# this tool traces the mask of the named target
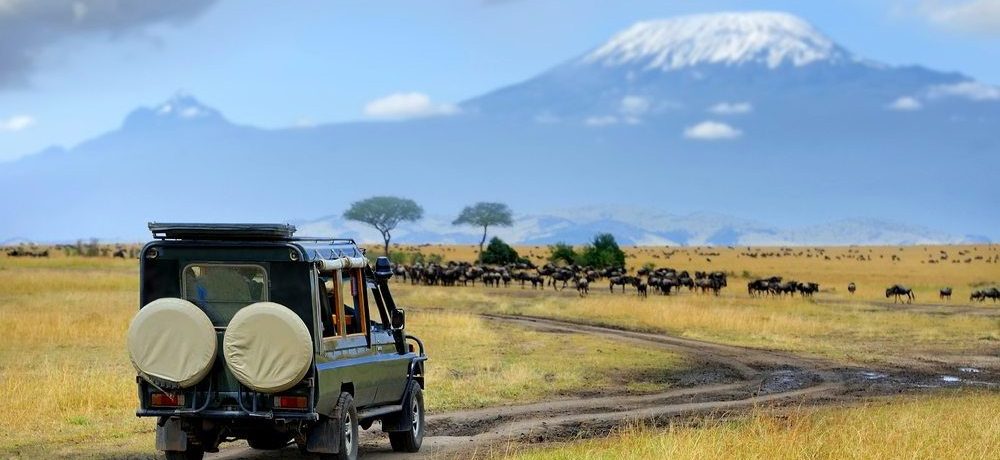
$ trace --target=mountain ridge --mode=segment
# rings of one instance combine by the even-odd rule
[[[994,185],[979,172],[1000,169],[1000,89],[951,73],[916,67],[883,67],[852,58],[832,65],[817,60],[807,65],[699,65],[674,72],[638,71],[636,66],[580,65],[578,56],[535,77],[464,101],[454,115],[388,122],[366,121],[280,129],[262,129],[233,123],[192,96],[179,94],[162,104],[131,111],[120,126],[70,148],[55,148],[0,165],[0,195],[19,198],[0,201],[0,236],[25,235],[44,240],[137,235],[147,221],[275,221],[323,215],[371,195],[392,194],[415,199],[431,212],[450,213],[478,200],[503,201],[528,215],[541,215],[543,209],[574,209],[590,203],[612,203],[686,216],[699,211],[752,217],[765,225],[723,229],[698,241],[729,241],[759,227],[758,241],[779,230],[867,215],[938,229],[948,235],[980,234],[999,240],[1000,216],[991,211],[998,196]],[[695,232],[681,228],[653,231],[632,225],[631,220],[608,216],[592,220],[651,241],[693,241]],[[576,220],[550,216],[538,221],[554,227],[535,234],[570,235]],[[596,225],[576,232],[587,239]]]

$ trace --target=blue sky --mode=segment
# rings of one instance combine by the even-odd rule
[[[634,21],[700,12],[763,10],[785,11],[799,15],[859,56],[892,64],[919,64],[941,70],[962,72],[989,84],[1000,83],[1000,0],[678,1],[520,0],[362,1],[253,1],[247,0],[147,2],[131,10],[95,0],[55,0],[33,3],[16,0],[0,0],[0,47],[0,161],[13,159],[54,144],[69,146],[119,126],[124,116],[139,105],[157,105],[178,91],[190,93],[236,122],[266,127],[281,127],[362,119],[378,113],[372,101],[397,93],[408,93],[411,102],[446,111],[448,105],[527,78],[598,45]]]

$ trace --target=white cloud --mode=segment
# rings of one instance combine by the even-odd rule
[[[914,111],[922,109],[922,103],[914,97],[905,96],[897,99],[887,106],[890,110],[903,111]]]
[[[638,96],[625,96],[621,101],[619,109],[621,113],[634,117],[640,116],[648,112],[651,106],[651,102],[646,98]]]
[[[977,101],[989,101],[1000,100],[1000,87],[985,84],[973,81],[967,81],[949,85],[940,85],[930,88],[928,95],[933,98],[948,97],[963,97]]]
[[[4,119],[0,119],[0,131],[14,132],[23,130],[28,128],[35,124],[36,120],[32,117],[27,115],[15,115]]]
[[[1000,0],[921,0],[918,11],[931,22],[948,28],[966,32],[996,36],[1000,36]]]
[[[366,104],[363,110],[365,116],[372,118],[395,120],[455,114],[459,112],[459,108],[453,104],[435,103],[426,94],[415,92],[395,93],[373,100]]]
[[[696,125],[686,128],[684,132],[684,137],[697,140],[717,140],[734,139],[742,136],[743,132],[725,123],[710,121],[705,121]]]
[[[586,119],[584,122],[587,126],[599,127],[611,125],[618,123],[618,118],[614,116],[594,116]]]
[[[738,102],[736,103],[722,102],[713,106],[708,109],[709,112],[721,115],[730,115],[745,114],[750,112],[753,110],[753,106],[748,102]]]

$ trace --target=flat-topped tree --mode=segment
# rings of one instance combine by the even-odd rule
[[[389,196],[377,196],[352,203],[351,207],[342,215],[346,219],[366,223],[380,232],[384,241],[384,253],[388,257],[391,233],[401,221],[418,221],[423,215],[423,210],[414,200]]]
[[[509,227],[513,224],[511,211],[507,205],[502,203],[488,202],[480,202],[464,208],[458,217],[453,223],[453,225],[470,225],[481,226],[483,229],[483,235],[479,247],[479,253],[481,258],[483,253],[483,247],[485,243],[489,226],[505,226]]]

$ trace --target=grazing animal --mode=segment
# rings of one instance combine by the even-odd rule
[[[855,283],[854,282],[850,282],[847,287],[848,290],[851,295],[855,295],[854,294],[857,288]]]
[[[640,282],[642,281],[638,281],[633,285],[635,286],[637,290],[637,294],[641,297],[647,297],[648,293],[647,284]]]
[[[942,300],[946,300],[944,299],[950,300],[952,295],[952,290],[950,287],[946,287],[939,290],[939,298]]]
[[[907,297],[907,303],[912,303],[915,297],[911,289],[905,287],[900,285],[894,285],[886,289],[885,298],[894,297],[894,303],[901,302],[903,296]]]
[[[585,296],[589,294],[589,280],[585,277],[580,277],[575,280],[575,285],[576,289],[581,297]]]
[[[819,291],[819,283],[808,282],[806,283],[798,283],[798,289],[800,293],[803,297],[812,297],[813,294]]]
[[[973,292],[970,296],[970,301],[973,300],[983,302],[987,299],[991,299],[995,302],[1000,300],[1000,289],[995,288],[987,289],[977,290]]]

